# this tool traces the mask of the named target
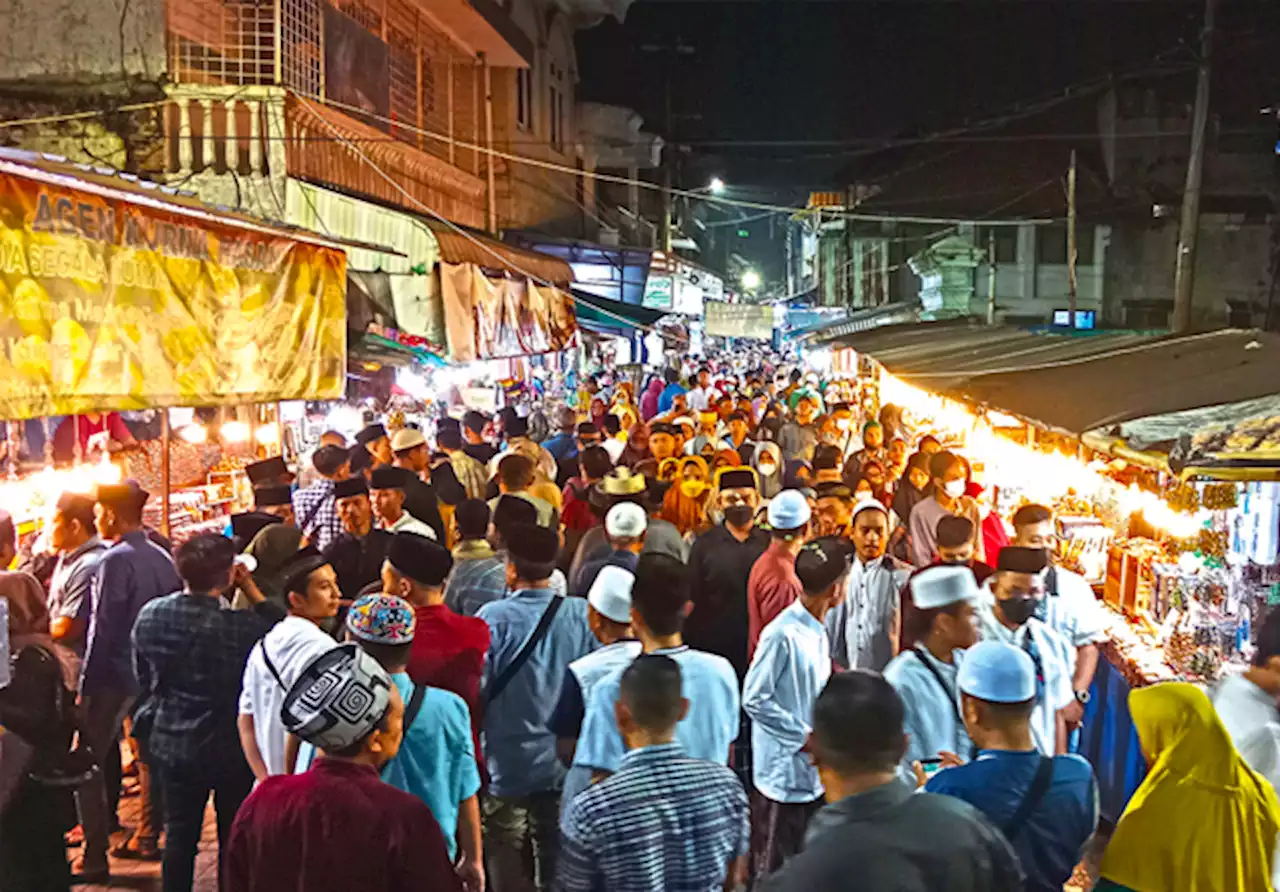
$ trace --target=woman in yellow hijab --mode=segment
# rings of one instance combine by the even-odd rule
[[[676,526],[682,536],[697,535],[712,526],[706,511],[711,496],[709,472],[706,462],[700,456],[687,456],[679,460],[679,466],[673,486],[667,491],[662,508],[658,516]]]
[[[1105,851],[1096,892],[1264,892],[1271,889],[1271,861],[1280,825],[1280,806],[1270,784],[1242,761],[1204,691],[1187,683],[1164,683],[1130,692],[1130,710],[1149,772],[1128,804]]]

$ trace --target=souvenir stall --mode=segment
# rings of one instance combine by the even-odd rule
[[[204,529],[220,529],[232,507],[251,499],[239,468],[282,447],[279,399],[334,398],[341,393],[345,351],[345,252],[330,240],[213,208],[164,187],[147,189],[114,175],[32,155],[0,158],[0,203],[9,226],[0,225],[0,297],[9,311],[0,316],[0,418],[7,419],[0,499],[28,535],[42,525],[62,491],[89,492],[96,483],[133,479],[154,495],[146,521],[178,539]]]
[[[860,360],[870,355],[881,401],[903,407],[907,426],[917,434],[931,433],[969,459],[990,510],[1007,519],[1019,506],[1033,501],[1051,506],[1057,519],[1057,561],[1091,581],[1108,622],[1079,745],[1098,775],[1103,817],[1115,821],[1146,770],[1128,712],[1127,697],[1131,688],[1176,678],[1206,685],[1247,665],[1253,628],[1266,607],[1280,599],[1276,549],[1278,480],[1276,463],[1255,448],[1247,461],[1222,449],[1233,433],[1221,429],[1209,444],[1203,419],[1183,417],[1160,428],[1149,422],[1173,418],[1187,409],[1255,399],[1276,387],[1265,367],[1280,355],[1280,341],[1257,333],[1229,331],[1199,336],[1186,345],[1175,339],[1112,333],[1083,339],[961,322],[895,327],[845,338],[841,348],[856,347]],[[1230,424],[1257,429],[1233,442],[1266,443],[1265,423],[1236,418]],[[1214,379],[1212,368],[1231,370]]]

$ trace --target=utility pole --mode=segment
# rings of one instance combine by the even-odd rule
[[[996,310],[996,279],[997,269],[995,231],[994,227],[989,227],[987,248],[989,273],[988,278],[987,311],[987,316],[986,320],[988,325],[994,325]]]
[[[1076,327],[1077,299],[1077,221],[1076,204],[1077,158],[1076,150],[1072,148],[1068,173],[1067,192],[1068,215],[1067,224],[1068,297],[1069,301],[1069,327],[1074,332]]]
[[[1182,202],[1175,270],[1175,286],[1172,328],[1175,333],[1186,333],[1191,327],[1193,297],[1193,280],[1198,234],[1205,145],[1210,96],[1211,57],[1213,44],[1216,0],[1206,0],[1204,27],[1201,36],[1201,46],[1192,125],[1190,152]]]

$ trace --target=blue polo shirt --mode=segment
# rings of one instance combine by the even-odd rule
[[[464,701],[457,695],[441,689],[428,687],[421,708],[411,727],[405,728],[402,744],[396,757],[382,769],[382,778],[388,784],[415,796],[427,804],[440,827],[451,859],[456,861],[458,849],[456,839],[459,805],[480,791],[480,779],[474,752],[469,711]],[[407,707],[412,697],[415,686],[406,672],[391,675]]]
[[[1098,822],[1098,792],[1092,768],[1086,760],[1076,755],[1055,756],[1052,785],[1024,823],[1007,833],[1027,875],[1026,892],[1059,892],[1079,862],[1083,847],[1095,830]],[[997,827],[1002,829],[1015,814],[1038,769],[1040,755],[1037,751],[1025,752],[981,750],[971,763],[941,771],[927,782],[926,792],[948,795],[961,799],[978,809]]]

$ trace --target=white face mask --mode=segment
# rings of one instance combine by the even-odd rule
[[[758,470],[762,476],[771,476],[776,470],[776,465],[762,462],[758,466]]]
[[[958,498],[964,495],[966,488],[966,484],[964,480],[953,480],[944,484],[944,491],[950,498]]]

